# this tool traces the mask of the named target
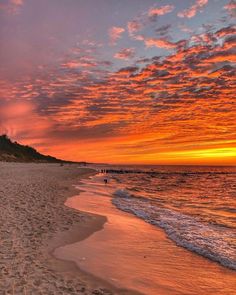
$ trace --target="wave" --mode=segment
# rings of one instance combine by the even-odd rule
[[[126,197],[131,197],[131,195],[126,189],[120,188],[121,189],[117,189],[113,194],[113,195],[121,198],[123,197],[126,198],[124,197],[128,198]]]
[[[235,233],[233,230],[220,226],[200,222],[197,218],[169,209],[158,206],[158,204],[147,199],[142,198],[132,197],[128,191],[124,189],[119,189],[114,192],[114,197],[112,202],[117,208],[135,215],[149,223],[161,227],[165,231],[169,238],[175,242],[176,244],[219,263],[226,267],[236,270]]]

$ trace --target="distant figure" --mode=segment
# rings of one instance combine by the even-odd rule
[[[108,179],[106,178],[104,178],[104,183],[107,184],[108,183]]]

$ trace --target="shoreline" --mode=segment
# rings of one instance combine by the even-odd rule
[[[76,194],[73,194],[66,199],[64,205],[67,209],[68,208],[78,214],[83,214],[89,218],[85,223],[75,224],[68,230],[64,232],[60,232],[56,234],[53,238],[48,241],[47,250],[52,259],[57,262],[57,271],[69,271],[70,275],[74,276],[78,274],[86,281],[94,287],[99,286],[99,290],[94,291],[98,293],[93,293],[91,294],[103,295],[101,294],[108,295],[112,294],[117,295],[143,295],[140,292],[132,290],[122,288],[118,288],[111,284],[107,281],[95,276],[92,274],[80,269],[76,262],[62,259],[63,258],[57,258],[53,253],[56,249],[67,245],[79,242],[85,240],[95,233],[104,229],[104,225],[108,222],[107,216],[100,214],[91,213],[86,211],[78,210],[68,206],[65,204],[68,199],[78,196],[85,191],[78,188],[73,188],[72,191],[76,190]],[[88,178],[97,174],[97,170],[91,169],[93,172],[85,177],[82,176],[79,180],[84,180]],[[81,184],[80,181],[75,185],[77,186]],[[72,187],[75,186],[73,181]]]
[[[81,179],[96,174],[96,170],[80,168],[75,164],[64,165],[62,168],[59,164],[37,163],[10,163],[0,162],[0,196],[1,200],[0,233],[1,246],[0,251],[0,261],[2,265],[0,269],[0,295],[11,294],[32,294],[36,295],[47,294],[108,294],[119,294],[119,292],[101,280],[82,272],[72,263],[58,260],[50,254],[54,247],[60,245],[75,241],[85,238],[97,230],[101,229],[106,221],[106,217],[96,216],[68,208],[64,204],[68,198],[79,193],[73,185]]]
[[[79,187],[81,193],[67,199],[66,205],[77,210],[98,216],[105,216],[108,220],[101,229],[84,239],[81,239],[57,248],[54,253],[57,258],[68,261],[73,261],[82,272],[86,272],[103,279],[119,288],[129,288],[129,290],[137,290],[146,294],[156,294],[157,290],[160,294],[194,294],[195,287],[199,294],[230,294],[234,288],[233,271],[177,245],[167,237],[163,229],[153,226],[134,215],[117,209],[111,202],[109,187],[105,187],[102,180],[100,184],[94,180],[100,176],[94,176],[91,181],[84,179]],[[209,282],[204,280],[205,276],[209,278]],[[223,292],[215,293],[219,288]],[[149,288],[143,289],[144,283]],[[183,279],[188,277],[192,280]],[[138,229],[137,233],[134,229]],[[125,260],[127,264],[123,264]],[[137,270],[139,274],[137,278]]]
[[[85,240],[94,234],[104,229],[104,225],[108,222],[107,216],[92,213],[85,211],[75,210],[91,217],[85,224],[74,225],[71,229],[65,232],[61,232],[59,233],[49,241],[48,248],[48,252],[54,260],[56,260],[58,264],[58,270],[64,271],[63,270],[71,271],[73,276],[78,274],[93,285],[100,285],[101,290],[98,291],[101,293],[93,293],[96,294],[101,294],[133,295],[142,295],[142,293],[128,289],[118,288],[111,284],[107,281],[101,278],[97,277],[90,273],[80,269],[76,262],[56,257],[53,253],[56,249],[71,244],[83,241]],[[106,289],[102,289],[105,287]]]

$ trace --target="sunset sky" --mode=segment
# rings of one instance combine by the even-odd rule
[[[91,162],[157,164],[191,164],[236,165],[236,110],[235,83],[236,1],[222,0],[47,0],[0,0],[0,133],[7,133],[13,140],[33,146],[43,153],[65,159]]]

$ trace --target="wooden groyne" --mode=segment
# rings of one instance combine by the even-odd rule
[[[161,175],[166,174],[170,175],[170,174],[174,175],[175,174],[187,176],[205,174],[209,175],[222,174],[236,174],[236,172],[220,172],[216,171],[212,172],[204,171],[199,172],[201,171],[192,172],[194,171],[189,172],[183,171],[178,172],[174,171],[151,171],[153,170],[146,171],[142,170],[122,169],[101,169],[100,172],[106,174],[145,174],[154,176],[157,175]]]

